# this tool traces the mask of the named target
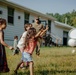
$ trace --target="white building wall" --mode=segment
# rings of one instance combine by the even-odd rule
[[[7,21],[7,7],[5,6],[0,5],[0,11],[2,11],[2,14],[0,14],[0,17],[5,18]]]
[[[60,41],[58,42],[59,44],[63,44],[63,29],[61,29],[55,26],[53,21],[52,23],[51,21],[51,33],[55,35],[55,37],[59,37],[62,38],[62,42],[60,43]],[[57,39],[53,38],[53,41],[56,42],[56,40]]]
[[[65,28],[61,28],[56,26],[54,23],[55,22],[52,22],[51,27],[51,33],[53,33],[56,37],[60,37],[62,39],[57,43],[59,44],[63,44],[63,31],[65,31],[69,32],[69,30]],[[57,39],[53,38],[53,41],[56,42],[56,40]],[[68,38],[68,37],[67,36],[67,38]]]
[[[22,11],[16,10],[14,12],[14,25],[12,25],[8,24],[8,26],[6,30],[6,38],[11,39],[9,40],[14,40],[14,36],[16,36],[17,35],[20,40],[20,37],[24,31],[24,13]],[[20,16],[20,19],[18,19],[18,16]],[[13,41],[10,43],[13,44]],[[12,34],[12,35],[11,36],[11,34]],[[9,35],[9,36],[8,37],[8,35]]]
[[[8,23],[7,24],[7,28],[4,30],[5,34],[5,39],[6,43],[13,45],[14,36],[16,35],[20,38],[21,35],[24,31],[24,12],[19,10],[15,9],[14,14],[14,24],[13,25]],[[1,6],[0,4],[0,9],[2,12],[2,14],[0,14],[0,17],[5,18],[7,21],[8,15],[8,13],[7,6]],[[22,18],[18,19],[18,17],[19,16]],[[11,41],[12,41],[12,42],[11,43]]]
[[[14,25],[15,25],[13,29],[14,29],[14,32],[17,32],[13,34],[16,35],[21,36],[21,35],[24,31],[24,12],[23,12],[19,10],[15,10],[14,17]],[[22,18],[18,19],[18,17],[19,16]]]

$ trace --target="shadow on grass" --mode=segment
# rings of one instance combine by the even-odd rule
[[[10,75],[30,75],[29,71],[27,72],[19,72],[16,74],[14,73]]]
[[[75,74],[76,75],[76,71],[70,71],[66,70],[68,71],[60,70],[62,71],[54,70],[49,71],[47,70],[42,70],[44,71],[35,72],[35,75],[57,75],[55,74],[59,75],[63,75],[67,74],[65,75],[69,74],[74,75]]]
[[[71,75],[69,74],[74,75],[76,75],[76,71],[72,71],[68,70],[67,71],[61,70],[62,71],[55,70],[47,71],[49,70],[44,70],[42,71],[36,71],[35,70],[34,75]],[[18,74],[11,74],[14,75],[30,75],[29,71],[27,72],[18,72]]]

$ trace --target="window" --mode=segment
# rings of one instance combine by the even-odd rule
[[[67,31],[63,31],[63,37],[67,38],[68,36],[68,32]]]
[[[24,24],[29,23],[29,14],[28,13],[24,13]]]
[[[51,31],[51,20],[48,20],[48,27],[49,27],[48,31]]]
[[[14,24],[14,9],[9,7],[8,8],[8,23],[13,24]]]
[[[2,14],[2,10],[0,10],[0,14]]]
[[[46,21],[44,20],[40,22],[42,23],[40,24],[44,24],[42,25],[46,26]]]

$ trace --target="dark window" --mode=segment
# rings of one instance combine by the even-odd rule
[[[63,31],[63,37],[67,38],[68,36],[68,32],[67,31]]]
[[[49,27],[48,31],[51,31],[51,20],[48,20],[48,27]]]
[[[46,21],[45,20],[41,20],[41,25],[42,23],[45,27],[46,25]]]
[[[29,23],[29,14],[28,13],[24,13],[24,24]]]
[[[2,10],[0,10],[0,14],[2,14]]]
[[[67,45],[68,37],[68,32],[67,31],[63,31],[63,45],[67,46],[65,45]]]
[[[13,24],[14,24],[14,9],[9,7],[8,8],[8,23]]]

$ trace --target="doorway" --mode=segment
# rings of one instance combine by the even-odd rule
[[[66,46],[67,46],[68,36],[68,32],[67,31],[63,31],[63,45]]]

